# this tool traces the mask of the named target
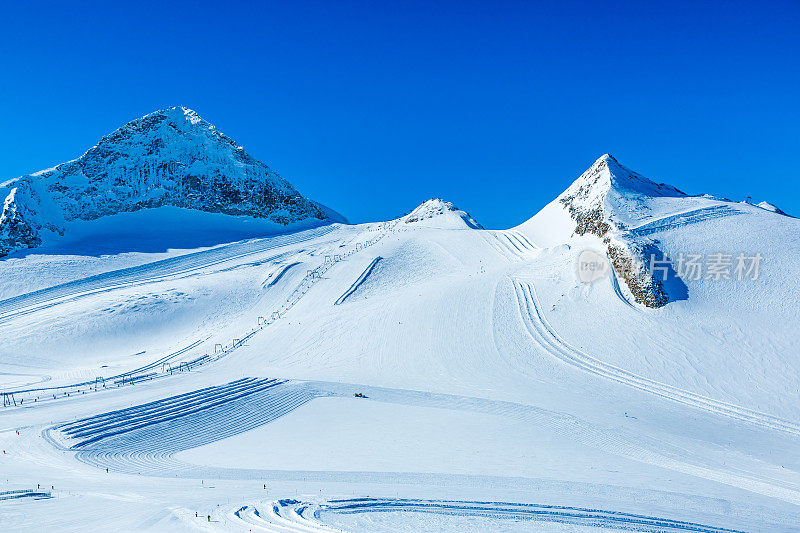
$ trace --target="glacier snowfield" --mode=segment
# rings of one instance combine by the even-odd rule
[[[799,221],[754,206],[701,197],[648,199],[640,220],[626,219],[633,235],[655,240],[667,253],[762,252],[765,261],[758,280],[686,281],[688,294],[656,310],[639,305],[615,275],[585,285],[576,278],[575,261],[581,250],[602,247],[599,237],[571,235],[573,223],[555,203],[521,226],[505,231],[480,229],[463,211],[424,207],[420,216],[362,225],[321,224],[278,234],[249,220],[167,207],[113,216],[81,225],[71,238],[0,259],[0,389],[4,394],[0,423],[0,531],[602,531],[800,531],[800,333],[797,326]],[[130,238],[131,217],[151,223],[148,239]]]

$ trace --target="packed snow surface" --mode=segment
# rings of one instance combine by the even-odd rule
[[[73,221],[64,235],[0,259],[0,450],[0,531],[455,531],[800,531],[800,332],[796,316],[800,295],[800,221],[764,207],[687,194],[634,173],[606,154],[541,212],[511,230],[483,230],[468,214],[441,200],[429,200],[399,220],[356,225],[300,219],[288,227],[266,218],[168,204]],[[580,276],[583,256],[605,261],[609,244],[624,246],[633,256],[654,249],[672,259],[700,256],[703,272],[663,281],[670,300],[656,308],[641,304],[615,267],[588,283]],[[188,132],[209,127],[191,112],[174,110]],[[736,272],[737,256],[760,258],[757,272]],[[14,218],[17,195],[8,193],[3,216]],[[728,276],[717,275],[719,254],[730,258]]]

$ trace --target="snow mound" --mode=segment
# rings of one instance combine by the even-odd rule
[[[310,219],[322,220],[332,216],[338,220],[341,216],[305,198],[287,181],[191,110],[183,107],[173,107],[155,112],[130,122],[103,138],[79,158],[42,171],[7,182],[0,186],[0,195],[5,201],[0,226],[0,257],[15,250],[40,246],[45,230],[63,233],[66,223],[75,220],[93,220],[118,213],[168,206],[232,215],[246,215],[284,225]]]
[[[416,224],[428,227],[433,227],[441,229],[482,229],[482,226],[473,219],[468,213],[457,208],[453,203],[440,199],[429,199],[421,204],[410,213],[401,219],[406,224]]]

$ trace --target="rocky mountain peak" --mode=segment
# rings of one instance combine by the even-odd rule
[[[9,250],[39,246],[41,229],[47,227],[64,228],[71,220],[92,220],[119,213],[168,206],[232,215],[247,215],[285,225],[307,219],[324,220],[328,215],[319,205],[303,196],[286,180],[190,109],[182,107],[172,107],[151,113],[128,123],[107,135],[80,157],[52,168],[15,179],[0,186],[0,197],[7,198],[13,188],[17,190],[15,194],[33,206],[47,206],[43,209],[32,207],[26,211],[37,211],[37,216],[26,217],[27,223],[36,238],[6,242],[3,249]],[[9,211],[4,220],[13,220]],[[0,224],[0,236],[4,230]]]
[[[604,154],[599,158],[558,197],[564,203],[568,202],[578,208],[587,208],[601,205],[609,195],[634,197],[639,196],[653,197],[676,196],[685,196],[685,193],[670,185],[655,182],[622,165],[611,154]]]
[[[648,271],[645,265],[645,250],[649,245],[632,237],[626,230],[639,216],[649,211],[647,205],[650,199],[661,197],[682,197],[686,195],[676,188],[666,184],[654,182],[622,165],[611,154],[604,154],[558,197],[557,201],[575,222],[574,235],[594,235],[602,239],[614,269],[624,281],[637,301],[649,307],[661,307],[670,300],[661,282]]]

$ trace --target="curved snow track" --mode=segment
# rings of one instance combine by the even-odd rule
[[[232,513],[233,521],[264,531],[283,532],[321,532],[344,531],[324,523],[324,516],[331,514],[348,515],[370,513],[421,513],[467,517],[477,517],[500,520],[531,521],[620,530],[656,533],[672,532],[733,533],[738,531],[695,523],[651,516],[599,509],[552,505],[498,502],[414,499],[358,498],[317,503],[305,502],[293,499],[278,500],[263,506],[243,506]]]
[[[690,406],[714,413],[794,435],[800,435],[800,424],[746,408],[712,399],[669,385],[652,380],[603,362],[572,346],[560,337],[547,321],[538,302],[533,285],[514,280],[514,286],[522,319],[532,338],[548,352],[565,363],[601,377]]]
[[[174,453],[196,447],[247,431],[276,419],[319,395],[316,391],[304,385],[273,379],[244,378],[224,385],[206,388],[121,410],[101,414],[53,427],[44,431],[42,435],[59,448],[76,451],[79,460],[105,468],[119,466],[121,470],[137,470],[141,464],[152,465],[153,460],[169,459]]]
[[[24,489],[20,490],[0,491],[0,502],[11,500],[28,499],[47,499],[52,497],[51,492],[38,489]]]
[[[299,262],[293,262],[288,264],[280,266],[276,271],[272,273],[269,278],[262,284],[267,287],[271,287],[277,284],[290,269],[302,263]]]
[[[319,506],[291,499],[276,501],[260,507],[248,506],[242,506],[231,514],[233,524],[242,525],[259,530],[279,533],[300,532],[339,532],[344,531],[324,525],[319,518]]]
[[[116,472],[156,477],[321,482],[422,485],[443,485],[455,487],[483,487],[487,485],[531,492],[550,486],[550,481],[497,476],[369,471],[327,471],[251,469],[244,467],[220,467],[190,463],[174,456],[180,452],[217,441],[268,423],[318,397],[329,396],[352,397],[352,389],[362,390],[373,401],[492,414],[540,427],[545,431],[568,436],[576,442],[636,461],[704,478],[795,503],[800,502],[800,492],[778,484],[774,480],[734,474],[719,465],[700,462],[686,456],[683,449],[662,444],[655,449],[650,441],[633,433],[618,430],[613,432],[564,414],[522,404],[477,398],[324,382],[283,382],[243,395],[238,392],[249,387],[264,387],[268,381],[249,378],[124,410],[107,413],[54,427],[41,434],[58,448],[75,451],[77,460],[103,469],[108,468]],[[217,398],[221,393],[227,395],[223,402]]]
[[[636,309],[635,303],[632,303],[624,293],[622,289],[615,269],[610,267],[610,277],[615,295],[626,305],[631,308]],[[610,266],[612,263],[610,257],[607,257]]]
[[[565,414],[547,411],[535,406],[486,399],[326,382],[297,382],[258,378],[245,378],[222,385],[205,388],[125,409],[103,413],[44,430],[41,435],[57,448],[75,452],[75,458],[86,464],[120,473],[135,474],[159,478],[254,480],[258,481],[321,482],[391,485],[506,488],[527,493],[562,493],[566,495],[617,490],[607,486],[593,488],[545,479],[413,472],[268,470],[239,467],[222,467],[186,462],[175,454],[239,434],[271,422],[319,396],[351,396],[354,388],[364,391],[371,400],[366,400],[487,413],[505,417],[571,437],[577,442],[637,461],[713,480],[795,503],[800,501],[800,495],[791,489],[775,485],[774,481],[735,475],[712,464],[694,462],[682,455],[681,448],[653,450],[650,442],[626,431],[609,432]],[[507,508],[475,508],[475,502],[462,502],[450,508],[431,506],[428,500],[344,500],[327,502],[344,513],[409,511],[432,512],[463,516],[484,516],[586,525],[593,519],[597,527],[649,531],[726,531],[721,529],[651,517],[641,517],[652,521],[632,522],[628,519],[636,516],[618,512],[572,508],[520,509],[520,504],[505,504]],[[310,531],[289,523],[316,517],[312,508],[285,508],[240,507],[235,515],[239,525],[270,531]],[[315,525],[313,531],[332,531],[326,524]],[[624,489],[615,494],[623,500],[631,494]],[[656,501],[659,495],[654,493],[648,496]],[[355,502],[370,501],[369,507]]]
[[[255,394],[284,383],[273,379],[265,379],[243,378],[222,386],[210,387],[129,408],[98,415],[63,425],[58,428],[65,438],[73,443],[70,447],[74,449],[85,448],[92,443],[162,422],[175,421],[187,416]]]
[[[717,205],[674,214],[651,221],[631,229],[630,231],[637,236],[644,236],[678,227],[713,219],[722,218],[737,215],[743,212],[739,210],[725,205]]]
[[[502,255],[514,261],[529,259],[531,254],[540,248],[531,242],[525,235],[518,231],[510,230],[491,230],[486,232],[490,236],[486,239],[489,244]]]
[[[334,305],[340,305],[359,288],[372,272],[377,264],[382,260],[382,257],[378,256],[369,264],[356,280],[334,303]]]

